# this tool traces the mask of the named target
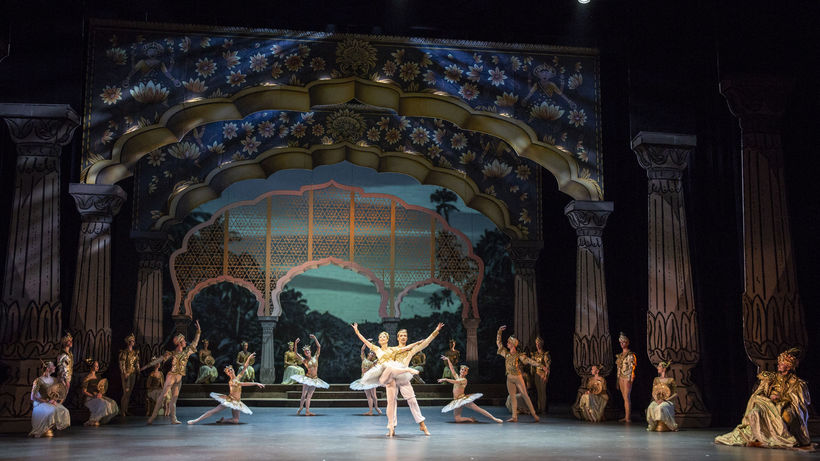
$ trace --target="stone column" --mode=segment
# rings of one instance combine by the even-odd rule
[[[274,330],[280,316],[257,316],[262,326],[262,343],[260,371],[259,376],[260,382],[267,384],[275,384],[275,370],[274,361],[275,357],[274,336]]]
[[[111,356],[110,299],[111,276],[113,269],[111,263],[111,223],[126,199],[126,194],[118,185],[70,184],[69,190],[82,217],[82,222],[79,239],[74,288],[73,305],[70,317],[71,330],[74,336],[74,355],[77,362],[87,358],[93,358],[99,361],[101,369],[107,369]]]
[[[572,201],[565,207],[564,211],[577,235],[576,272],[576,307],[575,330],[573,342],[573,364],[583,387],[590,374],[591,365],[601,365],[600,376],[607,376],[613,368],[612,340],[609,332],[608,313],[604,272],[603,244],[601,236],[608,217],[614,209],[612,202],[594,201]],[[579,386],[578,394],[574,407],[576,408],[582,391]]]
[[[509,253],[515,271],[514,288],[514,327],[512,332],[519,339],[522,346],[533,346],[539,329],[538,306],[535,273],[536,262],[543,246],[543,241],[525,241],[515,240],[510,242]]]
[[[40,373],[41,368],[40,359],[54,360],[58,352],[56,345],[62,333],[62,308],[60,295],[60,156],[62,147],[70,142],[74,131],[79,125],[78,115],[67,105],[0,104],[0,115],[5,121],[17,151],[15,182],[10,217],[8,215],[9,237],[5,260],[5,271],[0,299],[0,368],[4,377],[0,383],[0,432],[29,430],[31,405],[30,396],[31,384]]]
[[[692,371],[699,361],[698,325],[693,293],[687,225],[681,179],[690,154],[695,150],[696,136],[664,133],[641,132],[632,140],[632,149],[636,154],[640,165],[647,171],[648,181],[648,277],[649,297],[647,317],[647,352],[652,364],[671,359],[669,374],[677,383],[675,403],[676,420],[684,427],[707,427],[711,420],[698,388],[692,380]]]
[[[399,317],[385,317],[382,318],[384,330],[390,335],[389,344],[393,343],[397,344],[396,334],[397,336]]]
[[[168,234],[161,232],[153,232],[135,231],[130,233],[139,255],[139,266],[137,280],[137,291],[134,314],[134,324],[133,328],[137,343],[141,349],[141,355],[144,362],[148,361],[152,355],[159,355],[162,351],[164,335],[163,321],[164,317],[162,300],[163,288],[163,267],[167,263],[170,246]]]
[[[749,358],[761,370],[776,370],[776,355],[790,347],[806,348],[807,340],[804,313],[797,285],[783,168],[783,151],[781,143],[781,120],[791,85],[777,78],[762,76],[739,76],[721,81],[720,91],[726,98],[731,112],[738,118],[741,130],[743,223],[745,287],[742,299],[745,349]]]

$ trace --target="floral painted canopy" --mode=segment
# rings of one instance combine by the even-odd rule
[[[218,194],[232,182],[251,177],[263,177],[283,168],[306,168],[346,160],[382,171],[405,172],[424,182],[452,188],[472,207],[482,211],[508,233],[518,238],[540,238],[540,167],[546,167],[557,180],[559,189],[577,199],[602,200],[598,60],[595,50],[278,31],[112,23],[94,23],[91,32],[82,164],[84,183],[112,183],[135,174],[134,229],[157,229]]]

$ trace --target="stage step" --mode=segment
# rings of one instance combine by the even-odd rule
[[[254,387],[243,387],[243,402],[252,407],[298,407],[301,394],[301,385],[290,385],[272,384],[262,389]],[[367,407],[367,400],[362,391],[352,391],[347,383],[331,384],[329,389],[316,389],[311,401],[311,407]],[[178,401],[179,406],[213,406],[215,401],[208,395],[212,392],[223,394],[227,392],[227,384],[183,384]],[[452,386],[448,384],[414,384],[413,388],[420,406],[444,406],[452,400]],[[470,393],[480,392],[485,395],[477,402],[484,405],[503,406],[506,399],[506,387],[502,384],[478,384],[469,386]],[[377,388],[377,395],[380,405],[385,406],[385,388]],[[399,406],[407,406],[403,398],[399,395]]]

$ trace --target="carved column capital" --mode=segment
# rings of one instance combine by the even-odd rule
[[[542,241],[516,240],[512,240],[508,247],[508,252],[512,262],[517,271],[534,271],[537,260],[544,245]]]
[[[133,241],[140,258],[139,262],[140,266],[162,269],[163,265],[167,262],[168,256],[172,250],[170,236],[165,232],[133,231],[129,235]]]
[[[695,135],[687,135],[666,133],[646,132],[641,131],[632,140],[631,146],[637,157],[639,163],[647,172],[647,176],[650,180],[650,193],[667,191],[665,187],[653,188],[652,184],[674,186],[676,192],[680,190],[680,180],[687,165],[690,153],[695,150],[697,139]]]
[[[78,212],[81,214],[83,222],[98,222],[109,223],[113,221],[113,217],[119,212],[127,197],[127,195],[123,189],[117,185],[73,183],[69,185],[69,192],[74,199]]]
[[[793,87],[793,83],[790,79],[769,75],[738,74],[727,77],[720,82],[719,91],[726,99],[731,113],[738,118],[742,129],[756,132],[775,133],[780,133],[780,120],[785,110],[787,98]]]
[[[17,146],[19,156],[34,156],[59,157],[61,147],[70,142],[74,131],[80,124],[79,116],[69,105],[49,104],[5,104],[0,104],[0,115],[6,122],[12,139]]]
[[[614,208],[613,202],[599,201],[587,201],[573,200],[565,207],[564,212],[573,228],[575,229],[578,236],[601,236],[609,215],[613,212]]]

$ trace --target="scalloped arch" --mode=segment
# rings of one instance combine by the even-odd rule
[[[458,287],[450,282],[445,281],[435,278],[429,278],[424,280],[414,283],[404,288],[396,297],[395,305],[397,310],[399,310],[404,297],[412,291],[427,285],[436,284],[453,291],[460,299],[462,303],[462,318],[470,318],[472,313],[472,318],[479,318],[477,307],[477,299],[478,293],[475,289],[472,298],[472,302],[469,302],[465,293]]]
[[[282,311],[280,300],[280,296],[287,284],[295,277],[316,268],[328,265],[334,265],[343,269],[350,270],[366,277],[375,285],[381,299],[379,307],[379,316],[383,318],[388,317],[388,312],[387,305],[389,301],[389,295],[384,283],[370,270],[352,261],[344,260],[333,257],[329,257],[318,260],[309,261],[292,268],[282,277],[277,280],[276,286],[272,291],[271,299],[272,301],[272,310],[270,315],[276,316],[281,315]],[[259,315],[269,315],[260,313]]]
[[[264,315],[258,313],[264,309],[264,295],[251,283],[245,280],[226,275],[220,276],[205,280],[199,283],[192,289],[188,293],[184,301],[184,311],[182,314],[192,317],[192,302],[195,296],[206,287],[225,282],[229,282],[249,290],[256,298],[258,303],[258,307],[257,311],[258,315]],[[172,315],[179,315],[178,309]]]
[[[484,214],[500,229],[513,238],[524,239],[522,232],[510,219],[509,212],[505,204],[494,197],[480,192],[478,185],[468,177],[456,171],[435,166],[422,156],[400,152],[385,152],[374,146],[359,146],[345,142],[328,145],[316,145],[308,149],[293,147],[283,147],[269,150],[251,160],[232,162],[211,171],[203,183],[190,186],[169,197],[168,214],[159,219],[154,227],[160,230],[178,222],[180,216],[184,216],[201,204],[217,198],[230,185],[246,179],[264,179],[278,171],[288,169],[311,169],[323,165],[329,165],[345,161],[381,172],[391,172],[409,175],[423,184],[445,187],[459,195],[467,206]]]
[[[215,98],[179,104],[167,110],[157,124],[141,128],[120,137],[114,144],[111,159],[99,161],[90,167],[85,179],[87,183],[113,184],[132,175],[136,162],[150,151],[178,141],[193,128],[217,121],[241,119],[252,113],[267,110],[289,110],[305,112],[315,105],[342,104],[354,99],[363,103],[396,111],[400,116],[439,118],[453,123],[463,129],[495,136],[505,141],[521,156],[529,159],[547,169],[556,179],[559,189],[576,200],[603,200],[601,191],[594,182],[578,176],[578,164],[569,153],[540,141],[532,129],[521,121],[489,112],[477,111],[455,97],[439,92],[406,93],[388,81],[372,81],[354,77],[313,81],[303,87],[284,85],[259,86],[243,90],[229,98]]]

